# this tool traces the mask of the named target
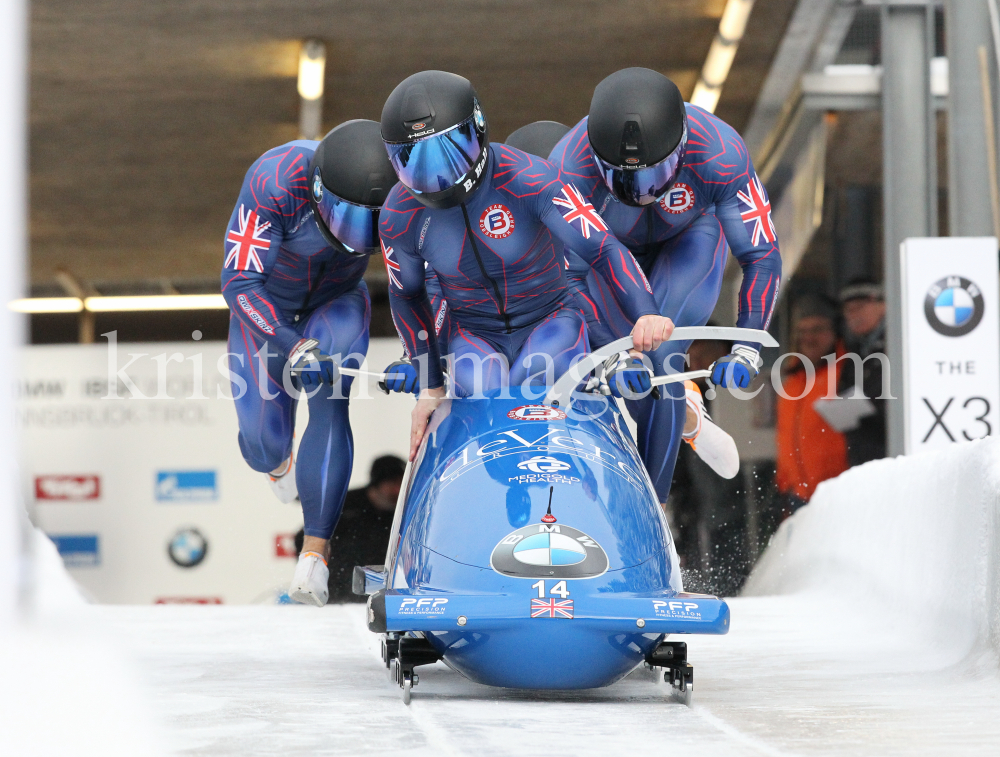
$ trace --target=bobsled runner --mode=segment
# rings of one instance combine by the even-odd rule
[[[473,681],[493,686],[526,689],[583,689],[610,685],[640,666],[661,669],[675,696],[690,705],[694,675],[686,655],[686,644],[666,637],[687,634],[726,634],[731,618],[726,602],[709,595],[684,593],[677,554],[664,514],[617,404],[601,393],[600,366],[608,355],[631,346],[630,336],[588,356],[550,387],[509,387],[482,399],[447,399],[434,414],[415,462],[409,466],[396,510],[385,566],[355,567],[354,591],[368,596],[368,629],[382,635],[383,660],[409,703],[411,687],[419,681],[415,668],[441,660]],[[716,328],[732,338],[775,343],[765,332]]]

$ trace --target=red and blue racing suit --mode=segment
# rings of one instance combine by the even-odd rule
[[[619,243],[598,214],[573,185],[559,180],[557,169],[549,163],[508,146],[491,143],[485,180],[461,206],[444,210],[426,208],[400,183],[390,193],[381,213],[380,236],[388,273],[391,311],[409,357],[418,361],[426,354],[427,387],[443,386],[435,324],[440,320],[453,362],[453,380],[457,394],[468,396],[500,387],[504,382],[538,384],[550,383],[568,368],[573,359],[589,349],[585,321],[574,295],[567,287],[559,244],[570,245],[599,275],[626,319],[633,321],[657,310],[649,285],[631,254]],[[429,272],[435,274],[441,294],[436,312],[432,310],[424,280]]]
[[[269,472],[275,470],[292,452],[296,399],[284,388],[283,372],[288,356],[303,338],[316,338],[322,352],[342,359],[345,366],[359,367],[368,349],[370,302],[363,276],[369,257],[348,255],[331,247],[318,230],[309,199],[308,167],[318,141],[294,141],[268,151],[249,167],[226,232],[221,291],[230,307],[229,360],[239,425],[239,445],[245,460],[256,471]],[[309,399],[309,422],[300,442],[295,479],[303,510],[305,535],[329,539],[340,515],[353,464],[353,442],[348,413],[349,377],[332,386],[322,385]]]
[[[743,269],[737,326],[766,330],[776,302],[781,276],[781,261],[767,194],[752,165],[745,143],[729,125],[697,106],[687,105],[688,139],[684,163],[672,188],[656,203],[640,208],[617,202],[600,175],[588,138],[586,117],[555,146],[549,160],[559,167],[561,181],[574,184],[597,210],[618,239],[631,251],[649,278],[660,314],[672,319],[676,326],[704,325],[708,321],[720,293],[728,246]],[[660,401],[651,397],[627,403],[639,429],[638,447],[662,502],[666,502],[685,419],[686,407],[682,385],[667,385],[672,387]],[[629,333],[628,320],[599,277],[594,277],[571,243],[567,245],[566,257],[572,286],[579,292],[595,348]],[[690,346],[687,342],[669,341],[652,354],[657,375],[685,370],[682,356]]]

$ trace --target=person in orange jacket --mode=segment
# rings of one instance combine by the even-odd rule
[[[838,476],[848,468],[846,439],[823,419],[813,406],[816,400],[828,396],[831,386],[836,394],[837,380],[829,381],[829,362],[822,359],[833,352],[839,357],[845,353],[836,331],[836,312],[832,303],[818,296],[809,296],[796,303],[793,321],[795,350],[811,362],[815,369],[814,381],[810,387],[806,367],[799,358],[790,358],[786,363],[788,368],[783,381],[783,393],[777,398],[777,487],[785,502],[785,514],[790,514],[808,502],[819,482]],[[840,362],[836,367],[838,378],[844,364]]]

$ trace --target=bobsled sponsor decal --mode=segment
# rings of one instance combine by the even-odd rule
[[[583,532],[563,524],[549,523],[536,523],[521,528],[509,534],[497,544],[491,555],[490,564],[495,571],[504,575],[521,578],[587,579],[599,576],[607,571],[609,564],[607,554],[595,540]]]
[[[654,614],[658,617],[680,619],[701,620],[702,616],[699,604],[695,602],[680,600],[652,600]]]
[[[638,489],[647,489],[645,474],[633,467],[620,451],[611,451],[598,444],[590,437],[579,438],[569,435],[565,429],[551,428],[543,433],[508,431],[499,432],[494,438],[484,443],[477,440],[468,445],[447,463],[441,477],[441,488],[445,487],[466,473],[490,462],[509,456],[530,453],[540,457],[547,457],[556,453],[587,461],[591,467],[599,467],[616,474]],[[537,471],[527,466],[521,468],[532,473],[549,474],[573,468],[569,463],[566,468],[542,468],[540,464]]]
[[[572,619],[574,616],[574,600],[540,599],[532,598],[530,618],[563,618]]]
[[[573,484],[581,482],[578,477],[566,476],[555,473],[528,473],[510,477],[508,479],[508,483],[518,483],[522,484],[539,483],[546,483]]]
[[[448,602],[448,598],[436,597],[407,597],[402,600],[396,614],[403,615],[440,615],[444,613]]]
[[[568,463],[549,456],[534,456],[531,458],[517,464],[518,468],[530,471],[534,473],[551,473],[568,470],[573,466]]]
[[[530,421],[540,421],[563,420],[567,417],[566,413],[556,408],[543,405],[526,405],[515,408],[507,413],[507,417],[511,419]]]

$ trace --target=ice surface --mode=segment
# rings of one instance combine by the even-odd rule
[[[417,670],[421,678],[409,707],[403,706],[399,687],[389,682],[379,656],[377,637],[365,629],[363,606],[100,608],[111,625],[125,639],[149,687],[149,701],[178,754],[189,755],[428,755],[579,755],[676,754],[684,757],[773,754],[833,755],[996,754],[1000,741],[1000,683],[994,676],[977,676],[890,627],[875,633],[853,602],[822,594],[733,600],[733,631],[726,637],[688,637],[690,658],[695,666],[695,707],[691,710],[668,699],[668,687],[642,671],[609,688],[579,692],[538,693],[502,690],[474,684],[440,664]]]
[[[695,672],[695,706],[691,710],[668,699],[668,688],[643,670],[604,690],[540,693],[500,690],[474,684],[440,664],[420,669],[411,707],[406,707],[378,657],[378,637],[365,630],[363,606],[294,607],[80,606],[67,587],[49,593],[51,612],[39,613],[35,638],[0,646],[5,701],[0,710],[0,755],[150,754],[154,742],[171,754],[196,756],[303,755],[648,755],[998,755],[1000,749],[1000,681],[996,660],[998,571],[997,507],[1000,488],[1000,442],[990,441],[928,455],[868,464],[820,487],[812,503],[783,525],[750,582],[752,596],[731,600],[732,632],[724,637],[685,637]]]

